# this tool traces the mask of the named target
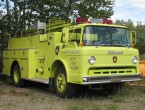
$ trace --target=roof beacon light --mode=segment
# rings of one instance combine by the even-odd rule
[[[112,20],[104,19],[91,19],[80,17],[79,16],[76,20],[76,23],[95,23],[108,24],[113,24],[113,21]]]
[[[113,21],[111,20],[103,19],[103,24],[113,24]]]
[[[89,23],[89,20],[87,18],[79,17],[76,19],[76,23]]]
[[[113,24],[112,20],[102,19],[91,19],[91,23],[96,23],[109,24]]]

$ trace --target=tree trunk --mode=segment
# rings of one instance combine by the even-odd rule
[[[11,20],[10,15],[9,4],[9,0],[6,0],[6,4],[7,14],[7,18],[8,26],[7,30],[9,34],[11,29],[10,26],[11,28],[11,22],[10,24]]]

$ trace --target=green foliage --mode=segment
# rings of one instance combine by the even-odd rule
[[[137,40],[136,48],[138,48],[140,54],[145,54],[145,33],[144,36],[139,36]]]
[[[132,21],[129,19],[128,21],[120,20],[116,20],[115,24],[118,25],[122,25],[128,27],[129,31],[133,31],[135,28],[133,21]]]
[[[114,0],[80,0],[80,4],[78,5],[79,15],[84,17],[89,16],[93,17],[94,18],[110,18],[111,15],[113,15],[113,9],[112,9],[114,5]]]
[[[140,54],[145,54],[145,25],[143,25],[140,23],[138,23],[135,29],[135,30],[137,34],[137,41],[136,48],[138,48]]]
[[[3,7],[6,11],[7,12],[6,14],[2,16],[2,18],[0,22],[0,30],[4,33],[11,33],[12,36],[15,37],[19,36],[19,34],[22,30],[27,29],[31,29],[34,24],[37,20],[41,20],[42,21],[47,22],[49,18],[54,18],[67,19],[72,15],[76,17],[77,16],[84,16],[82,17],[90,16],[96,18],[108,18],[113,14],[113,10],[112,9],[114,4],[114,0],[70,0],[2,0],[2,3],[1,1],[0,6],[3,5]],[[10,4],[13,4],[11,7]]]

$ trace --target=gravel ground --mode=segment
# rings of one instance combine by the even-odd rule
[[[86,91],[82,90],[77,96],[71,99],[63,99],[59,97],[54,93],[51,92],[47,90],[47,85],[43,85],[43,84],[29,82],[29,84],[24,88],[19,88],[15,87],[11,84],[6,82],[7,81],[0,81],[0,110],[145,110],[145,87],[139,86],[127,86],[127,88],[123,88],[123,91],[121,95],[111,96],[107,96],[105,95],[101,92],[97,90],[90,91]]]
[[[45,87],[37,87],[39,88],[33,87],[21,88],[17,88],[12,85],[6,83],[2,81],[0,83],[0,110],[64,110],[65,104],[64,106],[63,102],[66,102],[61,99],[54,94],[49,92]],[[58,106],[52,106],[55,105],[58,104]],[[39,83],[38,86],[40,86]],[[56,101],[53,101],[54,100]]]

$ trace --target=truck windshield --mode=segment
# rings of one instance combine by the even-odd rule
[[[129,31],[127,29],[123,28],[114,27],[100,26],[86,26],[84,29],[83,38],[82,40],[85,46],[131,46],[129,36]]]

